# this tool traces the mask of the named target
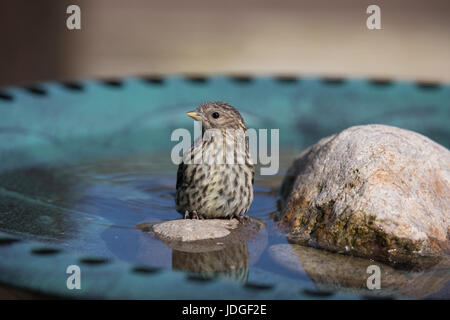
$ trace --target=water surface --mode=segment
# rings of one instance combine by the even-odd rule
[[[217,249],[190,251],[170,246],[147,232],[150,224],[181,218],[174,205],[176,177],[176,167],[165,156],[152,154],[72,163],[56,166],[38,166],[2,173],[0,179],[0,230],[13,232],[30,239],[48,242],[75,251],[97,256],[103,256],[147,266],[195,272],[209,276],[216,276],[235,281],[268,284],[284,283],[319,289],[325,292],[341,290],[363,295],[385,295],[392,296],[450,298],[450,279],[449,264],[439,266],[430,271],[414,272],[398,270],[374,261],[330,253],[321,250],[289,244],[284,235],[279,233],[273,221],[273,216],[277,211],[277,189],[285,172],[293,158],[293,154],[284,151],[279,174],[274,176],[255,176],[255,198],[248,215],[260,221],[261,229],[257,234]],[[380,266],[382,273],[382,290],[376,292],[366,289],[367,267],[373,264]]]

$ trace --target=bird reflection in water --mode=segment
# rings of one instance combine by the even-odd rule
[[[198,277],[208,279],[220,277],[221,278],[226,278],[245,283],[248,279],[250,259],[246,241],[240,241],[238,242],[226,244],[223,249],[199,252],[190,252],[175,250],[172,251],[172,268],[175,270],[179,270],[193,272]]]

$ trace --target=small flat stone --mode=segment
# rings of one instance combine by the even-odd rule
[[[155,234],[161,238],[168,240],[187,242],[194,241],[212,239],[227,237],[230,234],[230,230],[238,228],[239,222],[235,219],[230,220],[220,219],[209,219],[205,220],[185,219],[181,219],[179,220],[174,220],[161,223],[154,225],[152,229]]]

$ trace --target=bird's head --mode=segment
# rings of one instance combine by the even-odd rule
[[[201,121],[203,130],[212,129],[218,129],[222,130],[231,129],[239,129],[246,130],[246,126],[241,115],[235,108],[228,104],[223,102],[206,102],[198,106],[196,110],[187,113],[187,115],[191,117],[197,121]]]

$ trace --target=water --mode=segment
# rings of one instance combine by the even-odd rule
[[[277,211],[277,187],[281,184],[282,178],[294,155],[284,151],[281,160],[281,169],[276,176],[255,176],[255,198],[248,215],[260,221],[261,229],[257,234],[231,244],[220,250],[210,250],[191,252],[168,245],[147,232],[151,225],[158,222],[182,218],[174,207],[176,168],[165,156],[151,154],[111,159],[104,159],[53,166],[41,166],[3,173],[0,177],[0,230],[18,233],[23,237],[48,242],[67,249],[92,255],[109,257],[147,266],[196,272],[209,276],[218,276],[235,281],[248,281],[271,284],[280,282],[328,291],[342,290],[364,295],[386,295],[390,296],[450,298],[450,273],[448,264],[442,268],[421,272],[409,272],[395,269],[377,262],[327,252],[288,243],[285,236],[279,233],[273,221],[273,216]],[[373,264],[380,266],[382,271],[382,290],[376,292],[366,289],[367,267]]]

